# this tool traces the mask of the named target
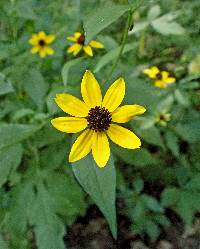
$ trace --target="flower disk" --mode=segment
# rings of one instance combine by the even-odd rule
[[[99,132],[104,131],[108,129],[111,123],[112,119],[111,113],[104,107],[97,106],[95,107],[90,109],[90,110],[87,117],[86,118],[88,122],[88,127],[96,132]]]

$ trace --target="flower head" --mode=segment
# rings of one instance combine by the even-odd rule
[[[168,123],[171,119],[171,114],[166,111],[162,111],[164,112],[157,113],[155,117],[155,123],[157,123],[162,126],[166,126],[167,125],[167,121]]]
[[[84,157],[92,150],[93,157],[99,167],[104,167],[109,159],[110,155],[110,149],[108,139],[108,137],[115,143],[125,148],[134,149],[141,147],[141,141],[133,132],[115,123],[125,123],[137,115],[141,115],[146,111],[144,107],[139,105],[126,105],[119,107],[125,95],[125,82],[121,77],[111,85],[102,99],[102,96],[100,86],[94,76],[90,71],[86,71],[83,77],[81,85],[81,92],[83,101],[69,94],[65,93],[56,95],[56,99],[55,100],[58,106],[65,112],[72,116],[66,117],[59,117],[52,120],[51,122],[54,127],[60,131],[68,133],[76,133],[84,130],[74,143],[69,156],[69,161],[74,162]]]
[[[148,75],[148,77],[154,80],[154,84],[155,86],[160,88],[164,88],[168,87],[168,86],[176,81],[176,78],[170,76],[169,72],[165,71],[161,71],[155,66],[154,65],[153,67],[146,69],[142,72],[147,75]]]
[[[55,40],[55,36],[54,35],[50,35],[44,34],[46,33],[42,31],[36,34],[33,34],[30,40],[29,41],[30,44],[33,45],[33,49],[32,47],[31,52],[32,54],[39,53],[40,57],[45,57],[47,55],[51,55],[55,52],[54,51],[49,45],[50,44]]]
[[[79,32],[75,32],[73,36],[71,36],[67,37],[68,40],[74,42],[74,44],[69,47],[67,51],[69,53],[73,53],[73,55],[76,55],[83,49],[86,54],[90,56],[93,56],[93,52],[92,48],[104,48],[104,45],[102,43],[92,40],[89,44],[85,44],[85,36],[84,34]]]

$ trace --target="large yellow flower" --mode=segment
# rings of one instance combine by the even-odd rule
[[[85,36],[84,34],[79,32],[75,32],[73,36],[71,36],[67,37],[67,39],[73,42],[75,42],[76,43],[72,45],[68,48],[67,52],[69,53],[73,53],[73,55],[76,55],[83,49],[86,54],[90,56],[93,56],[93,52],[92,48],[104,48],[104,45],[102,43],[92,40],[89,44],[85,44]]]
[[[155,80],[154,83],[155,86],[160,88],[164,88],[168,87],[168,86],[176,81],[176,78],[170,76],[169,72],[165,71],[160,71],[160,69],[158,67],[154,66],[153,67],[145,69],[143,72],[145,74],[151,79]]]
[[[29,41],[30,44],[33,45],[33,49],[32,47],[31,52],[32,54],[39,53],[40,57],[45,57],[47,55],[51,55],[55,52],[54,51],[49,45],[50,44],[55,40],[55,36],[53,35],[46,35],[45,32],[42,31],[37,34],[33,34],[30,40]]]
[[[99,85],[93,74],[89,71],[86,71],[83,77],[81,85],[81,92],[83,99],[83,101],[69,94],[65,93],[56,95],[56,99],[55,100],[57,104],[63,111],[72,116],[68,117],[59,117],[52,120],[51,122],[54,127],[60,131],[68,133],[76,133],[84,130],[74,143],[69,156],[69,161],[74,162],[83,158],[92,150],[93,157],[99,167],[104,167],[106,164],[110,156],[110,149],[108,139],[108,137],[115,143],[125,148],[131,149],[135,149],[141,146],[140,140],[134,133],[127,129],[111,122],[119,123],[123,123],[127,122],[135,116],[142,114],[146,111],[145,108],[139,105],[126,105],[119,107],[125,95],[125,82],[121,77],[110,86],[103,99],[102,98],[101,90]]]

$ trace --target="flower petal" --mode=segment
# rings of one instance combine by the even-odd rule
[[[74,35],[74,36],[77,40],[82,34],[81,32],[75,32]]]
[[[38,46],[34,46],[31,50],[32,55],[33,54],[37,53],[40,49],[40,47]]]
[[[110,149],[108,139],[105,133],[103,132],[94,132],[93,138],[92,151],[93,156],[95,161],[99,167],[105,167],[109,159],[110,155]]]
[[[139,138],[132,132],[129,130],[125,128],[115,124],[111,124],[107,131],[107,133],[110,139],[115,143],[121,146],[122,147],[130,149],[135,149],[140,147],[141,146],[141,142]]]
[[[176,78],[172,77],[167,77],[169,78],[165,79],[165,82],[168,84],[175,83],[176,82]]]
[[[96,48],[104,48],[104,45],[102,43],[92,40],[89,44],[91,47]]]
[[[45,32],[42,31],[38,33],[39,40],[40,39],[46,40],[44,39],[46,39],[46,35]]]
[[[37,34],[33,34],[31,37],[31,39],[29,39],[29,43],[32,45],[37,45],[38,43],[39,38]]]
[[[72,54],[77,55],[81,49],[83,47],[79,44],[77,43],[75,44],[74,44],[68,48],[67,52],[70,53],[74,53]]]
[[[77,38],[73,36],[69,36],[66,38],[70,41],[76,42],[77,40]]]
[[[122,123],[128,122],[130,120],[135,116],[143,114],[146,110],[143,106],[137,105],[125,105],[121,107],[118,107],[112,114],[112,120],[113,122]]]
[[[154,66],[150,68],[144,70],[143,73],[149,76],[149,78],[154,79],[155,79],[157,75],[160,71],[156,66]]]
[[[109,88],[106,93],[103,100],[102,106],[109,110],[111,112],[113,112],[121,103],[124,97],[125,93],[125,83],[123,78],[120,78],[114,82]]]
[[[55,35],[47,35],[45,39],[46,44],[50,44],[51,43],[55,40]]]
[[[81,131],[87,127],[87,120],[85,118],[67,117],[59,117],[52,120],[51,121],[52,124],[57,130],[68,133],[76,133]]]
[[[84,50],[86,54],[90,55],[88,56],[93,56],[93,52],[91,47],[88,45],[87,46],[83,46],[83,50]]]
[[[156,80],[154,83],[155,86],[159,88],[166,88],[167,86],[167,84],[162,80]]]
[[[81,86],[81,92],[84,102],[91,108],[97,106],[101,106],[102,100],[102,96],[100,87],[97,81],[92,73],[88,70],[86,70],[82,79]]]
[[[83,158],[84,157],[91,151],[93,139],[93,135],[94,131],[89,129],[88,129],[84,131],[83,131],[81,135],[77,138],[71,149],[69,157],[69,162],[74,162]]]
[[[44,48],[46,52],[46,54],[50,55],[54,54],[54,51],[51,47],[45,46],[45,48]]]
[[[40,48],[39,53],[40,57],[43,58],[47,55],[45,54],[47,54],[45,49],[44,48]]]
[[[73,116],[78,117],[85,117],[88,115],[89,109],[85,103],[77,98],[69,94],[64,93],[62,94],[57,94],[55,100],[58,106],[65,112]]]

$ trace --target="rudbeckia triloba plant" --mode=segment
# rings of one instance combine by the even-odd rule
[[[176,78],[170,76],[169,72],[165,71],[161,71],[155,66],[153,66],[153,67],[145,69],[143,72],[145,74],[149,77],[149,78],[154,80],[154,85],[157,87],[161,88],[165,88],[169,86],[170,84],[175,83],[176,79]]]
[[[83,49],[86,54],[90,56],[93,56],[93,52],[92,48],[96,48],[101,49],[99,48],[104,48],[104,45],[101,43],[94,40],[90,41],[89,44],[85,44],[85,36],[84,34],[79,32],[75,32],[73,36],[69,36],[66,38],[70,41],[74,42],[76,44],[71,45],[68,49],[67,52],[69,53],[73,53],[73,55],[76,55]]]
[[[51,55],[55,52],[54,51],[51,47],[48,46],[55,40],[55,36],[53,35],[48,35],[44,32],[42,31],[37,34],[33,34],[30,40],[29,41],[30,44],[33,45],[33,49],[32,47],[31,52],[32,54],[39,53],[39,56],[43,58],[44,57],[47,55]]]
[[[75,133],[83,131],[73,144],[69,157],[69,162],[74,162],[83,158],[92,150],[93,157],[99,167],[104,167],[108,161],[110,154],[110,149],[108,139],[108,137],[115,143],[125,148],[134,149],[141,147],[141,141],[133,132],[115,123],[126,123],[135,116],[142,114],[146,111],[144,107],[139,105],[126,105],[119,107],[122,102],[125,95],[125,83],[122,77],[118,79],[109,87],[103,99],[102,96],[100,87],[94,76],[90,71],[86,71],[81,82],[81,92],[83,101],[67,93],[57,94],[55,100],[58,106],[65,112],[71,116],[69,117],[59,117],[52,120],[51,122],[54,127],[60,131],[68,133]]]

